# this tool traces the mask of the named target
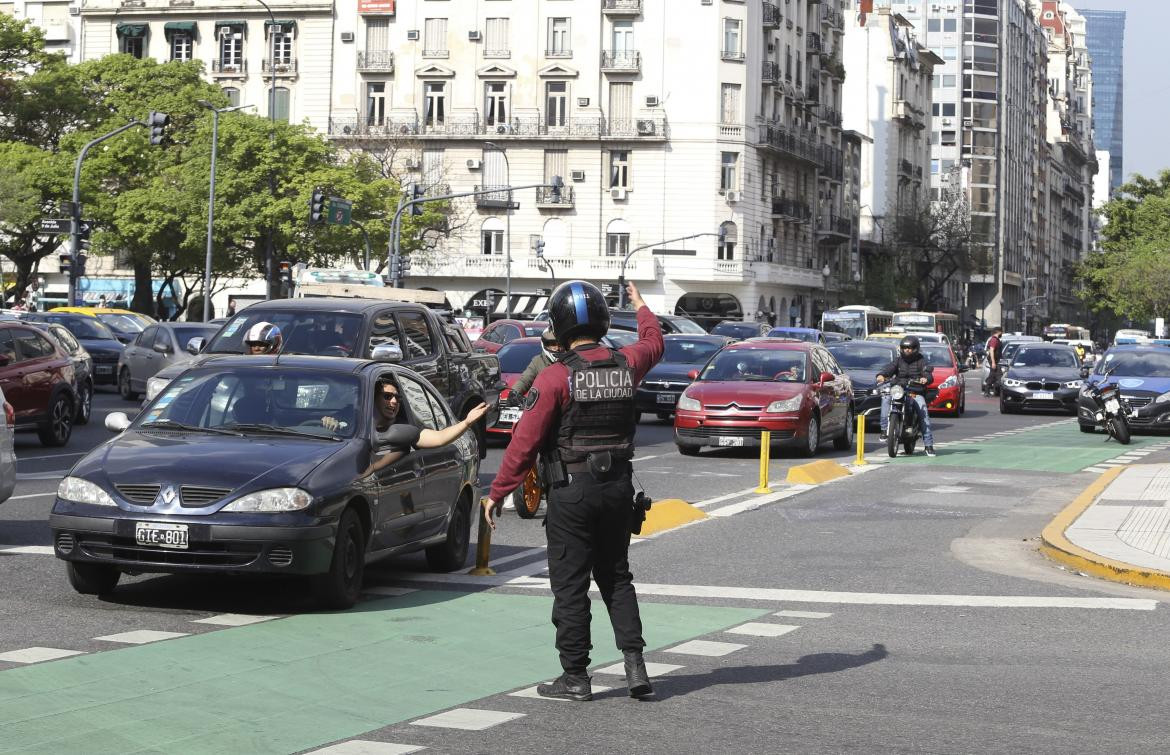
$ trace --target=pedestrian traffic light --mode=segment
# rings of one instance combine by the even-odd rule
[[[390,259],[389,272],[390,278],[392,282],[397,283],[401,275],[401,267],[399,255],[393,255]]]
[[[410,214],[413,216],[421,216],[423,213],[423,207],[421,201],[425,195],[425,191],[421,184],[414,183],[410,185],[410,199],[416,202],[410,206]]]
[[[162,145],[166,137],[166,128],[170,122],[170,118],[168,114],[156,111],[151,111],[146,125],[150,128],[150,143],[153,145]]]
[[[73,273],[76,278],[81,278],[86,276],[86,264],[88,255],[82,252],[77,254],[75,260],[75,264]]]
[[[279,264],[279,275],[281,280],[291,284],[293,280],[292,267],[292,263],[288,261],[281,261]]]
[[[68,253],[62,253],[58,255],[59,259],[59,273],[64,274],[70,273],[72,265],[72,255]]]
[[[535,256],[539,259],[543,259],[545,247],[545,241],[542,239],[537,239],[535,242]]]
[[[325,216],[325,210],[324,206],[326,197],[324,192],[320,189],[314,189],[311,196],[310,203],[310,210],[309,225],[313,226],[324,222]]]

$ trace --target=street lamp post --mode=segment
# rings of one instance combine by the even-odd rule
[[[213,251],[213,234],[216,181],[218,134],[218,120],[221,113],[240,110],[251,106],[243,105],[225,108],[217,108],[211,103],[205,100],[197,100],[198,104],[212,112],[213,118],[212,151],[211,149],[208,219],[203,287],[203,323],[210,320],[211,275]]]
[[[821,270],[823,281],[822,313],[829,309],[828,292],[828,284],[832,271],[828,263],[826,263]]]
[[[483,145],[501,154],[505,162],[506,170],[506,181],[508,185],[507,204],[505,211],[506,226],[505,233],[506,292],[506,317],[510,320],[512,315],[511,304],[512,287],[511,282],[511,261],[510,221],[512,202],[512,196],[510,172],[510,164],[505,149],[491,141],[484,141]]]
[[[269,74],[270,78],[268,110],[270,125],[270,145],[275,147],[275,128],[276,120],[275,107],[276,99],[275,35],[277,27],[275,17],[271,9],[264,0],[257,0],[268,13],[269,19],[270,48],[269,53],[270,69]],[[271,299],[272,284],[274,241],[275,228],[270,226],[267,235],[265,246],[265,299]],[[270,193],[275,200],[276,194],[276,184],[274,174],[270,173],[269,178]]]
[[[722,244],[726,234],[722,228],[717,232],[705,232],[659,241],[634,248],[623,257],[620,268],[618,291],[619,298],[618,305],[619,309],[623,308],[625,303],[625,272],[629,259],[637,252],[645,249],[679,241],[708,236],[717,236]]]

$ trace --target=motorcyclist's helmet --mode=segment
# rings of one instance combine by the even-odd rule
[[[541,335],[541,344],[542,352],[546,358],[552,361],[557,360],[560,347],[552,328],[546,328]]]
[[[553,291],[548,303],[549,318],[557,340],[563,347],[568,348],[572,342],[581,338],[600,339],[609,331],[610,317],[608,306],[603,294],[597,286],[585,281],[575,280],[561,284]]]
[[[258,347],[263,349],[263,353],[270,354],[279,352],[282,345],[282,335],[278,326],[262,320],[250,327],[243,340],[246,347]]]
[[[918,354],[920,351],[920,340],[915,336],[906,336],[901,339],[899,346],[901,352],[905,352],[909,350],[911,354]]]

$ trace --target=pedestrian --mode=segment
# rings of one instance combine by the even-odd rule
[[[537,685],[540,696],[579,701],[591,701],[590,666],[590,575],[596,581],[609,614],[618,649],[623,652],[629,695],[640,698],[653,693],[642,654],[645,644],[628,558],[631,531],[641,525],[631,478],[637,414],[634,402],[636,387],[650,368],[660,360],[665,349],[660,326],[633,284],[627,284],[628,299],[637,311],[638,341],[617,351],[598,344],[610,325],[609,309],[601,290],[586,281],[571,281],[558,286],[547,302],[552,328],[565,354],[538,374],[525,402],[526,412],[516,426],[488,496],[482,500],[486,520],[493,529],[504,498],[519,486],[541,452],[549,507],[545,520],[549,574],[554,598],[552,618],[563,674],[550,684]]]
[[[107,298],[105,294],[101,294],[97,306],[99,308],[107,308],[108,306],[107,302]]]
[[[543,369],[556,361],[561,353],[562,349],[550,327],[543,331],[541,337],[541,352],[535,355],[517,380],[509,390],[509,403],[520,405],[537,377]]]
[[[231,317],[235,315],[237,306],[235,298],[229,298],[226,314],[227,317]]]
[[[1000,327],[995,327],[985,346],[985,354],[988,361],[988,374],[983,385],[983,396],[990,396],[999,380],[1000,360],[1003,350],[1002,335],[1004,330]]]

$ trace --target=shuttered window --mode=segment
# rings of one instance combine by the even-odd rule
[[[384,18],[365,17],[366,29],[366,38],[365,51],[390,51],[390,19]]]
[[[437,57],[448,57],[447,34],[447,18],[426,18],[425,25],[424,56]]]
[[[509,18],[487,18],[485,28],[485,41],[484,56],[489,57],[506,57],[510,55]]]
[[[559,176],[564,179],[568,176],[567,167],[567,157],[568,151],[563,149],[549,149],[544,151],[544,181],[548,184],[554,176]]]

